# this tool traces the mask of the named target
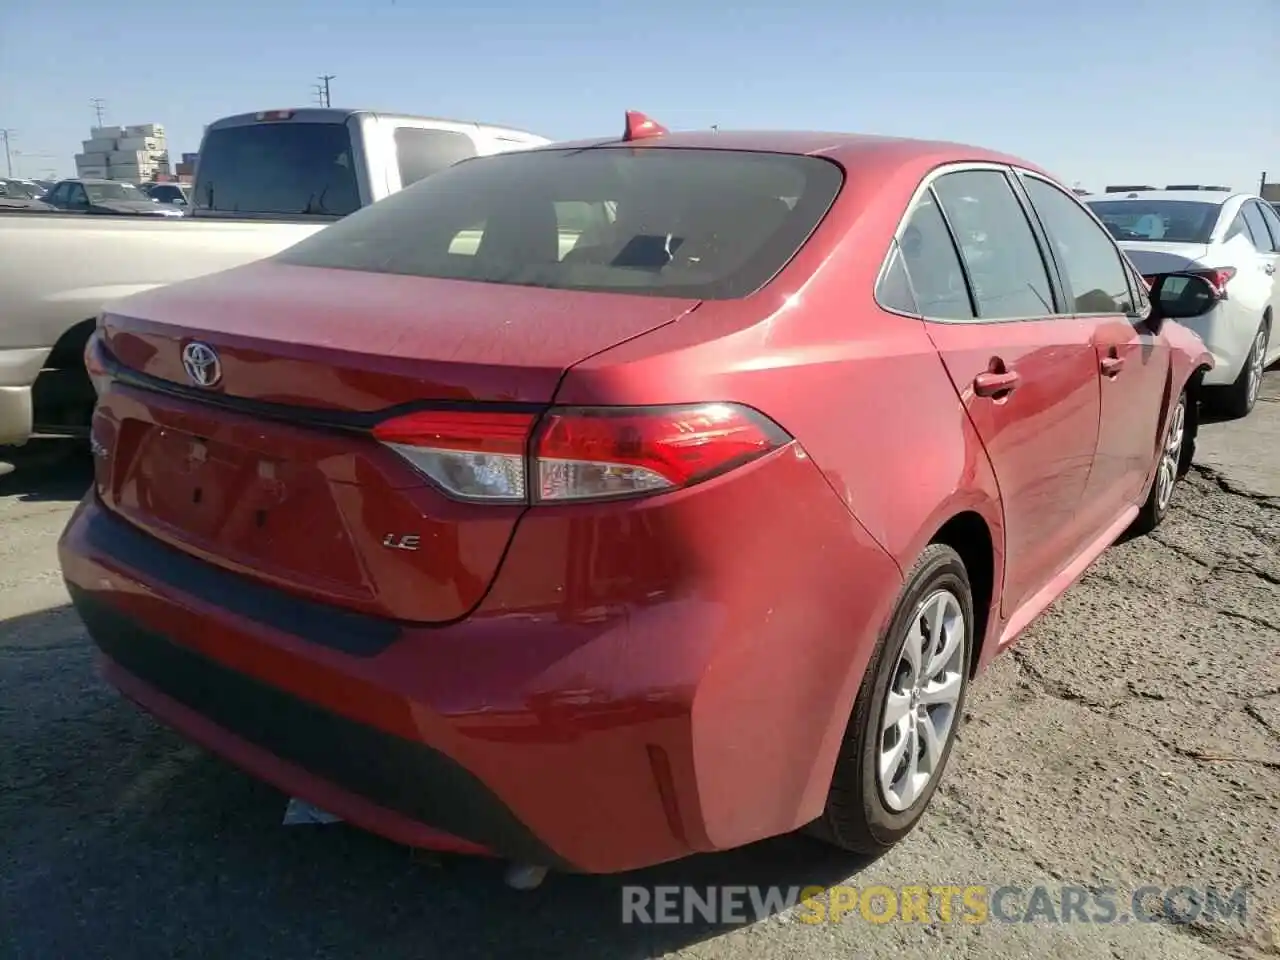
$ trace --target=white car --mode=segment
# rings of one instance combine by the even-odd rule
[[[1199,334],[1217,363],[1204,379],[1206,402],[1219,413],[1234,417],[1246,416],[1256,404],[1265,368],[1280,359],[1280,333],[1276,333],[1275,319],[1280,316],[1280,284],[1275,273],[1280,262],[1280,216],[1272,206],[1254,195],[1201,189],[1116,193],[1082,198],[1115,237],[1134,265],[1151,281],[1159,274],[1195,272],[1209,279],[1218,292],[1218,303],[1207,313],[1185,324]]]

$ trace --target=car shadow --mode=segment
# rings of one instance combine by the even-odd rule
[[[115,694],[95,675],[93,648],[73,610],[66,606],[0,622],[0,826],[6,864],[0,885],[0,942],[9,941],[5,956],[203,956],[295,958],[341,957],[560,958],[648,958],[707,940],[744,924],[708,922],[696,914],[675,924],[624,923],[623,887],[694,886],[704,897],[708,886],[799,889],[836,885],[871,862],[801,836],[782,837],[723,854],[703,855],[645,870],[610,877],[551,874],[537,890],[521,892],[505,887],[501,861],[413,852],[343,825],[282,826],[286,797],[179,738]]]
[[[41,440],[31,442],[22,447],[0,447],[0,462],[9,464],[14,468],[11,472],[0,474],[0,497],[13,496],[24,502],[73,502],[81,499],[92,483],[93,471],[93,460],[81,441]]]
[[[1265,369],[1259,400],[1269,400],[1280,399],[1280,360]],[[1200,411],[1201,424],[1214,424],[1232,422],[1237,418],[1214,412],[1206,405],[1202,403]]]

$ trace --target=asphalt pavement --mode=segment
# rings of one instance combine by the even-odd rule
[[[285,797],[184,742],[117,697],[94,675],[90,644],[70,608],[56,567],[55,540],[89,478],[77,460],[0,478],[0,957],[9,958],[487,958],[892,958],[1242,958],[1280,955],[1280,482],[1280,373],[1271,372],[1263,401],[1248,421],[1207,425],[1197,466],[1180,489],[1165,525],[1153,536],[1118,544],[975,684],[947,778],[924,822],[906,842],[875,863],[858,862],[803,838],[786,838],[618,878],[552,876],[532,893],[508,890],[496,862],[416,854],[341,825],[284,827]],[[977,924],[962,918],[877,922],[854,909],[838,923],[807,923],[813,912],[787,909],[752,923],[623,924],[624,885],[873,886],[1020,888],[1004,907]],[[1114,889],[1123,908],[1139,887],[1178,888],[1175,916],[1160,923],[1122,908],[1114,922],[1096,910],[1062,921],[1067,888]],[[1192,908],[1208,889],[1228,893],[1247,887],[1245,914],[1214,920]],[[1052,904],[1030,911],[1036,888],[1047,889]]]

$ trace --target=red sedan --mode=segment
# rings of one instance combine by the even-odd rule
[[[339,222],[268,260],[128,298],[103,315],[86,357],[100,394],[92,431],[97,478],[59,543],[63,573],[111,683],[167,724],[279,788],[393,840],[587,872],[615,872],[804,828],[852,850],[879,851],[901,839],[920,818],[942,776],[970,680],[1128,528],[1157,525],[1191,457],[1200,378],[1212,359],[1177,319],[1208,310],[1216,292],[1194,276],[1149,292],[1101,224],[1058,182],[1019,159],[953,144],[822,133],[673,133],[633,116],[624,136],[465,161]]]

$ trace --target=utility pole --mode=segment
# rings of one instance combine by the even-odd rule
[[[4,146],[7,172],[7,176],[11,178],[13,175],[13,170],[10,146],[10,137],[17,132],[7,128],[0,128],[0,137],[4,142]]]
[[[1261,175],[1259,189],[1259,196],[1264,195],[1267,182],[1267,174],[1264,170]]]
[[[335,75],[320,75],[319,79],[322,85],[317,85],[317,92],[320,97],[322,107],[331,107],[330,90],[330,81],[337,78]]]
[[[90,105],[95,113],[97,121],[96,127],[102,127],[105,112],[106,102],[101,98],[91,98]]]

